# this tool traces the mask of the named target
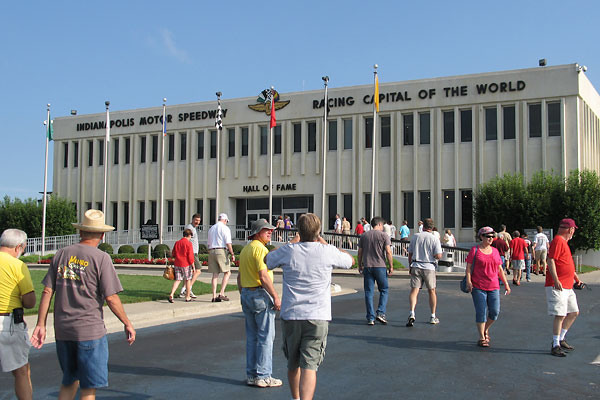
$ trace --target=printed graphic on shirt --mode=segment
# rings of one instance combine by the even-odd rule
[[[83,259],[79,259],[75,256],[71,256],[69,259],[68,265],[64,266],[59,266],[57,272],[57,279],[64,279],[81,281],[81,271],[84,271],[89,264],[89,262]]]

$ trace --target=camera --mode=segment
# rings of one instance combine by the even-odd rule
[[[14,308],[12,312],[13,316],[13,320],[15,324],[22,323],[24,322],[24,309],[22,308]]]

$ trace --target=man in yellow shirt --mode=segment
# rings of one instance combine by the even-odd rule
[[[6,229],[0,237],[0,320],[1,324],[0,337],[0,363],[3,372],[12,372],[15,379],[15,392],[18,399],[32,399],[32,388],[28,358],[29,351],[31,344],[28,338],[27,328],[23,318],[23,307],[32,308],[37,304],[33,285],[29,271],[25,263],[18,259],[25,251],[27,244],[27,234],[19,229]]]
[[[275,333],[275,314],[281,307],[281,301],[273,285],[273,272],[268,270],[264,260],[269,251],[265,245],[270,242],[272,233],[275,228],[264,219],[261,219],[252,223],[250,235],[251,242],[245,246],[240,255],[240,262],[237,282],[241,297],[242,308],[245,315],[246,339],[246,364],[247,384],[251,386],[266,387],[276,387],[282,385],[282,380],[271,377],[272,369],[272,350]]]

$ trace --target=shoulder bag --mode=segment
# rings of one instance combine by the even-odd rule
[[[460,285],[460,290],[465,293],[469,293],[468,289],[467,291],[466,271],[465,273],[465,277],[461,280]],[[477,252],[478,250],[478,244],[475,248],[475,251],[472,265],[474,270]]]

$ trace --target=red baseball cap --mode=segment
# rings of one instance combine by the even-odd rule
[[[560,221],[559,227],[564,228],[569,228],[573,227],[577,229],[579,229],[578,228],[574,220],[570,218],[565,218]]]

